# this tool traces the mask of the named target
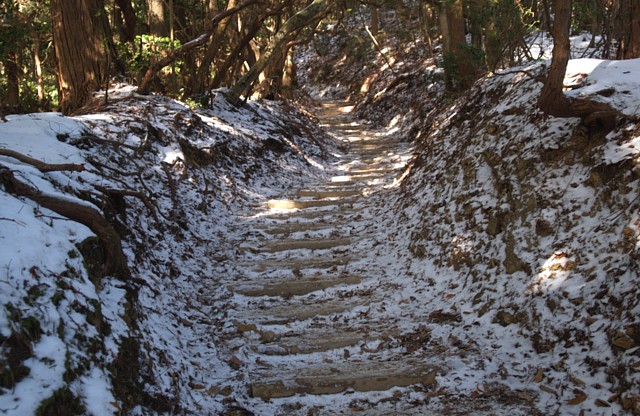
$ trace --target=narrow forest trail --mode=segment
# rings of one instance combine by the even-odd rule
[[[276,406],[287,406],[286,401],[275,405],[273,399],[292,397],[306,405],[316,403],[330,413],[339,411],[335,399],[313,397],[317,395],[353,394],[360,392],[386,391],[393,388],[417,385],[422,389],[432,388],[437,373],[443,369],[433,359],[434,351],[410,352],[397,342],[398,331],[393,323],[401,318],[375,312],[386,310],[383,292],[376,290],[384,276],[384,270],[371,270],[366,263],[367,256],[377,244],[372,232],[378,225],[374,218],[366,218],[372,194],[390,184],[401,174],[412,150],[410,145],[350,121],[347,103],[328,100],[317,114],[322,124],[340,140],[347,142],[350,152],[337,164],[338,174],[325,183],[292,192],[240,220],[245,239],[239,244],[239,253],[230,276],[229,290],[234,294],[235,305],[228,316],[237,329],[237,337],[229,342],[227,355],[245,368],[252,396]]]

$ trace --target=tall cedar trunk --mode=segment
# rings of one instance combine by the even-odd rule
[[[20,103],[19,90],[19,82],[20,78],[19,75],[20,71],[15,51],[8,51],[4,64],[6,73],[7,81],[6,105],[9,112],[16,112]]]
[[[573,113],[569,99],[563,94],[563,85],[566,69],[568,63],[570,51],[569,33],[572,7],[571,0],[556,0],[555,5],[555,18],[552,31],[554,39],[551,67],[544,85],[542,89],[538,104],[541,110],[548,114],[558,117],[571,117]]]
[[[167,23],[166,18],[166,10],[164,0],[148,0],[147,4],[148,6],[148,22],[150,34],[156,36],[163,37],[167,37],[169,32]]]
[[[632,59],[640,57],[640,2],[637,0],[621,0],[620,3],[619,14],[621,23],[620,28],[620,49],[618,54],[621,59]]]
[[[133,42],[135,38],[136,20],[135,11],[130,0],[114,0],[119,9],[124,23],[119,26],[120,30],[121,40],[124,42]]]
[[[328,0],[314,0],[313,2],[286,21],[270,42],[258,60],[240,80],[235,85],[227,95],[227,99],[234,105],[240,105],[241,101],[240,96],[249,90],[272,59],[277,58],[279,54],[284,51],[286,43],[293,37],[296,32],[320,18],[327,12],[328,4]]]
[[[56,56],[58,64],[58,77],[60,92],[60,108],[63,113],[72,113],[88,102],[92,92],[98,90],[103,84],[106,74],[106,57],[103,39],[99,36],[93,18],[101,13],[97,8],[101,2],[90,0],[51,0],[52,16],[52,29]]]
[[[453,0],[453,1],[441,3],[440,18],[440,27],[443,39],[443,48],[445,63],[445,70],[446,86],[448,90],[459,91],[466,89],[474,80],[476,71],[471,61],[466,42],[465,27],[462,4],[462,0]]]
[[[451,6],[450,10],[450,27],[452,39],[452,50],[455,56],[460,88],[465,89],[469,87],[473,82],[475,77],[475,69],[470,60],[468,46],[466,42],[465,23],[463,12],[462,0],[455,0]]]
[[[606,104],[586,99],[569,99],[563,92],[563,86],[565,74],[570,55],[570,48],[569,33],[571,20],[572,0],[555,0],[555,16],[553,28],[554,44],[552,55],[551,67],[539,98],[538,103],[539,108],[547,114],[558,117],[586,117],[601,114],[598,118],[604,119],[609,124],[610,118],[620,114]]]

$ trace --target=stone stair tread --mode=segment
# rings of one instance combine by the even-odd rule
[[[326,316],[344,312],[359,306],[369,303],[371,300],[355,296],[347,299],[329,299],[321,301],[309,302],[298,302],[282,303],[270,306],[256,306],[256,308],[243,311],[246,315],[239,315],[234,318],[243,321],[253,321],[262,325],[287,323],[294,321],[303,321],[318,316]]]
[[[285,234],[289,234],[301,232],[307,232],[325,230],[332,230],[336,229],[336,225],[331,223],[321,222],[314,222],[310,223],[304,222],[288,222],[290,223],[268,224],[259,224],[252,227],[259,230],[260,230],[266,234],[272,235]]]
[[[312,239],[274,240],[266,240],[262,242],[261,246],[257,247],[250,245],[243,245],[237,246],[241,250],[246,250],[251,252],[264,253],[274,253],[295,250],[324,250],[351,244],[351,239],[347,237],[342,238]]]
[[[343,198],[356,196],[362,194],[362,189],[345,189],[341,190],[327,189],[327,190],[315,188],[316,189],[304,189],[300,190],[296,193],[296,197],[300,198],[304,198],[304,197],[317,199],[334,198]]]
[[[261,296],[282,297],[287,297],[304,295],[330,287],[343,285],[356,284],[362,281],[362,276],[328,276],[301,278],[270,279],[265,281],[255,281],[250,284],[241,284],[230,288],[229,290],[246,296],[257,297]]]
[[[416,384],[422,384],[426,386],[435,385],[437,375],[444,372],[441,366],[425,363],[423,359],[413,357],[401,356],[387,360],[377,359],[364,361],[346,360],[337,360],[333,363],[312,364],[296,363],[257,370],[250,373],[251,387],[252,396],[266,400],[274,398],[289,397],[299,394],[313,395],[330,394],[335,394],[350,390],[362,392],[377,391],[385,391],[395,387],[406,387]]]
[[[273,334],[266,343],[263,337],[258,344],[251,348],[257,353],[267,355],[276,355],[309,354],[319,352],[326,352],[351,346],[360,345],[366,347],[369,342],[380,340],[389,340],[390,338],[398,335],[398,330],[396,329],[390,331],[380,332],[374,330],[369,327],[356,329],[347,327],[341,328],[328,328],[324,327],[318,328],[311,327],[304,330],[304,332],[298,332],[282,334]]]
[[[271,219],[278,219],[283,221],[300,220],[320,220],[333,223],[338,221],[346,215],[349,215],[357,211],[350,206],[340,206],[338,210],[334,209],[308,210],[304,210],[289,212],[285,211],[281,212],[275,212],[265,213],[264,217]]]
[[[317,207],[338,206],[342,205],[353,204],[357,200],[354,198],[336,198],[332,199],[279,199],[269,200],[266,206],[270,209],[280,209],[285,210],[310,208]]]
[[[257,272],[263,272],[270,269],[282,269],[286,268],[287,271],[295,270],[314,269],[330,269],[348,264],[353,260],[350,256],[339,256],[333,257],[321,256],[319,257],[312,257],[277,259],[262,259],[251,262],[246,262],[239,264],[244,268],[250,268]]]

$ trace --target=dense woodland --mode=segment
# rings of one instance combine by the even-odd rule
[[[535,30],[552,32],[554,18],[558,21],[556,38],[583,31],[590,32],[592,45],[602,52],[604,59],[626,59],[640,56],[640,4],[634,0],[559,0],[554,3],[549,0],[458,0],[436,1],[369,0],[355,1],[316,0],[312,2],[282,1],[148,0],[144,1],[108,0],[7,0],[0,5],[0,106],[4,114],[58,109],[67,114],[77,112],[88,104],[94,91],[105,90],[115,83],[135,84],[141,94],[160,93],[196,104],[206,102],[210,89],[229,87],[228,98],[237,105],[242,95],[256,94],[263,97],[292,97],[296,76],[293,54],[296,48],[314,42],[318,34],[330,35],[342,29],[345,21],[354,16],[361,17],[371,48],[379,47],[379,40],[389,36],[407,39],[422,37],[430,55],[441,43],[439,62],[445,70],[447,88],[451,91],[464,90],[485,73],[516,64],[523,58],[534,59],[525,39]],[[394,12],[395,19],[382,25],[379,17],[385,12]],[[344,46],[346,54],[353,53],[359,40],[355,38]],[[567,103],[562,103],[563,110],[548,108],[551,113],[569,113]],[[566,42],[556,42],[559,48],[569,50]]]
[[[534,415],[640,415],[640,58],[640,0],[0,0],[0,413],[12,415],[125,414],[315,415],[319,414]]]

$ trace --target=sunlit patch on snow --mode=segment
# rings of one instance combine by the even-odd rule
[[[570,278],[577,265],[576,260],[565,252],[561,251],[557,251],[546,260],[537,275],[537,277],[533,284],[537,291],[542,292],[553,290],[560,288],[566,280]]]

